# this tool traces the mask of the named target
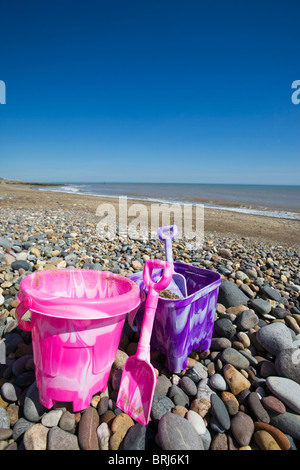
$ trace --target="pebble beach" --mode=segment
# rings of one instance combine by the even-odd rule
[[[116,235],[113,240],[100,240],[96,232],[97,219],[96,209],[100,201],[97,197],[65,194],[34,190],[30,185],[0,184],[0,450],[149,450],[157,453],[165,451],[218,450],[300,450],[300,290],[299,251],[300,229],[299,221],[234,213],[229,211],[205,210],[204,242],[201,250],[190,252],[181,240],[173,242],[173,260],[217,272],[222,276],[216,309],[211,345],[208,351],[194,351],[188,356],[186,369],[176,373],[166,367],[165,356],[159,351],[151,351],[151,361],[157,372],[157,383],[151,411],[151,419],[147,428],[136,422],[116,406],[122,369],[127,358],[135,353],[139,336],[125,323],[106,391],[94,395],[87,409],[74,413],[69,403],[56,403],[50,411],[40,403],[36,383],[31,333],[20,330],[15,316],[21,280],[32,272],[54,269],[78,268],[107,271],[126,276],[141,271],[146,260],[150,258],[165,259],[164,244],[158,240],[122,240]]]

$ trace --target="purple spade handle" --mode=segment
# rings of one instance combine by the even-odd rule
[[[164,240],[165,244],[166,260],[172,263],[173,263],[172,244],[172,240],[173,240],[177,237],[178,233],[177,226],[175,225],[168,225],[170,226],[166,226],[158,228],[158,235],[161,240]],[[170,232],[170,234],[166,235],[166,232]]]

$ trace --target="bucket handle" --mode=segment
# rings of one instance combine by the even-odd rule
[[[15,313],[18,323],[18,325],[22,330],[27,331],[32,331],[31,320],[23,320],[21,319],[26,312],[32,307],[32,299],[30,296],[26,296],[19,304],[16,309]]]

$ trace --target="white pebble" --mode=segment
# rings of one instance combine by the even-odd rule
[[[109,450],[109,441],[111,433],[110,428],[109,428],[107,423],[105,422],[103,422],[97,429],[97,433],[99,444],[100,450]]]
[[[4,304],[5,299],[4,299],[3,295],[0,294],[0,306]]]
[[[206,432],[206,427],[203,419],[199,414],[192,410],[189,410],[186,414],[185,418],[193,425],[199,435],[204,435]]]
[[[171,378],[171,380],[173,385],[178,385],[180,381],[180,377],[178,375],[174,374],[173,374]]]
[[[216,373],[212,375],[209,380],[209,385],[213,387],[215,389],[220,391],[224,391],[228,389],[228,387],[227,383],[221,374]]]

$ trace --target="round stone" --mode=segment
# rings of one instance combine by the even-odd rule
[[[165,413],[171,412],[175,405],[174,403],[169,397],[162,395],[155,394],[153,398],[152,406],[151,411],[151,417],[156,424],[162,417]]]
[[[286,412],[286,408],[284,404],[279,399],[272,395],[268,395],[270,396],[262,397],[261,402],[265,409],[273,412],[278,414],[282,414]]]
[[[163,450],[204,450],[203,444],[200,436],[193,425],[186,419],[173,413],[167,413],[163,415],[158,424],[158,439]]]
[[[209,385],[213,387],[215,390],[224,391],[228,389],[228,386],[224,378],[221,374],[217,373],[214,373],[209,379]]]
[[[203,419],[199,414],[192,410],[190,410],[186,413],[185,417],[194,427],[199,435],[204,435],[206,431],[206,427]]]
[[[246,446],[250,444],[254,431],[254,425],[253,421],[250,416],[240,410],[236,415],[232,417],[231,424],[231,431],[234,437],[240,446]]]
[[[226,363],[231,365],[238,369],[246,369],[248,368],[250,364],[247,358],[243,356],[240,352],[233,348],[227,348],[222,351],[221,356],[221,360]]]
[[[213,394],[211,397],[211,412],[212,414],[224,430],[228,430],[230,427],[230,417],[228,413],[227,409],[224,403],[221,399],[217,394]]]
[[[181,378],[179,384],[183,391],[189,396],[195,396],[197,393],[197,387],[193,380],[190,378],[185,376]]]
[[[267,411],[265,409],[262,404],[258,394],[255,392],[251,392],[248,396],[248,404],[250,409],[259,422],[260,421],[261,421],[265,423],[270,423],[270,418]]]
[[[256,336],[257,341],[272,355],[276,355],[283,349],[287,349],[292,348],[292,337],[289,329],[283,323],[275,322],[268,325],[264,326],[257,331]]]
[[[273,376],[275,377],[269,377],[266,379],[266,383],[269,390],[277,397],[287,406],[292,410],[299,414],[300,414],[300,385],[292,380],[287,378],[279,377]]]
[[[243,331],[247,331],[252,328],[254,328],[259,323],[259,319],[258,317],[253,310],[249,309],[242,312],[237,318],[236,323],[238,330]]]
[[[218,320],[217,320],[214,325],[214,331],[213,335],[215,336],[224,337],[228,339],[230,339],[235,335],[236,331],[236,330],[232,322],[227,318],[222,318]]]
[[[278,375],[284,377],[288,378],[296,382],[300,385],[300,349],[288,348],[290,349],[283,349],[277,354],[275,362],[275,367]]]
[[[42,424],[38,423],[30,427],[25,431],[23,439],[24,445],[26,450],[47,450],[47,437],[49,429]]]

